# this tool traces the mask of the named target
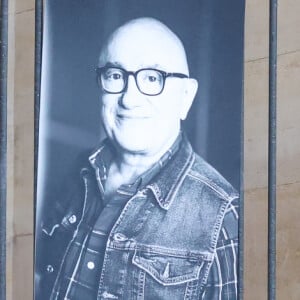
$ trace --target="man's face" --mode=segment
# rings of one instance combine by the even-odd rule
[[[185,79],[172,77],[166,78],[164,88],[161,94],[154,96],[146,95],[140,92],[132,75],[129,75],[127,87],[123,93],[111,94],[103,90],[102,99],[102,116],[103,122],[107,135],[120,150],[126,152],[153,155],[170,146],[178,134],[180,129],[180,120],[184,119],[191,103],[186,104],[188,81],[191,79]],[[173,37],[164,36],[168,34],[160,31],[159,28],[152,28],[147,34],[142,25],[137,28],[126,28],[116,33],[110,41],[105,53],[100,60],[102,66],[108,65],[122,68],[126,70],[135,72],[141,69],[148,68],[158,69],[167,72],[178,72],[187,74],[187,67],[184,53],[180,47],[176,44]]]

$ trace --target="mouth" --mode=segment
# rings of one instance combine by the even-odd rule
[[[147,119],[150,117],[148,116],[138,114],[126,113],[118,113],[117,116],[118,118],[123,120],[128,119],[138,120],[141,119]]]

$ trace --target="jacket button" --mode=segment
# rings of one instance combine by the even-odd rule
[[[74,215],[71,215],[68,219],[71,224],[72,224],[76,223],[77,219],[76,215],[72,214]]]
[[[47,265],[46,269],[48,273],[53,273],[54,271],[54,269],[52,265]]]
[[[87,263],[87,265],[88,269],[92,270],[96,267],[95,266],[94,262],[90,261]]]
[[[128,240],[128,239],[124,234],[120,233],[115,233],[113,237],[114,240],[119,242],[123,242]]]

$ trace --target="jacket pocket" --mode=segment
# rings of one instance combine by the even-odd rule
[[[170,253],[163,253],[153,252],[145,250],[135,250],[133,258],[133,264],[143,270],[159,283],[165,286],[175,285],[184,283],[199,279],[200,272],[204,265],[205,261],[202,255],[192,255],[188,253],[185,255],[170,255]]]

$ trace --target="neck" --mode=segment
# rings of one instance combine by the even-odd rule
[[[121,177],[124,182],[122,183],[132,183],[140,176],[149,169],[150,169],[152,165],[156,163],[160,158],[161,154],[148,155],[141,153],[137,154],[125,153],[120,153],[112,162],[109,170],[108,177],[111,175],[115,176],[118,175]]]
[[[110,167],[109,167],[107,179],[105,183],[105,193],[106,197],[108,197],[116,192],[119,187],[124,184],[130,184],[134,183],[137,179],[139,177],[151,167],[155,163],[154,159],[148,157],[144,157],[141,155],[132,155],[124,153],[115,157],[111,163]]]
[[[152,167],[163,155],[172,145],[176,141],[177,135],[166,142],[162,148],[158,151],[154,151],[132,152],[126,151],[117,148],[116,155],[113,160],[109,169],[108,174],[108,182],[114,181],[118,181],[117,185],[128,184],[133,182],[146,171]]]

